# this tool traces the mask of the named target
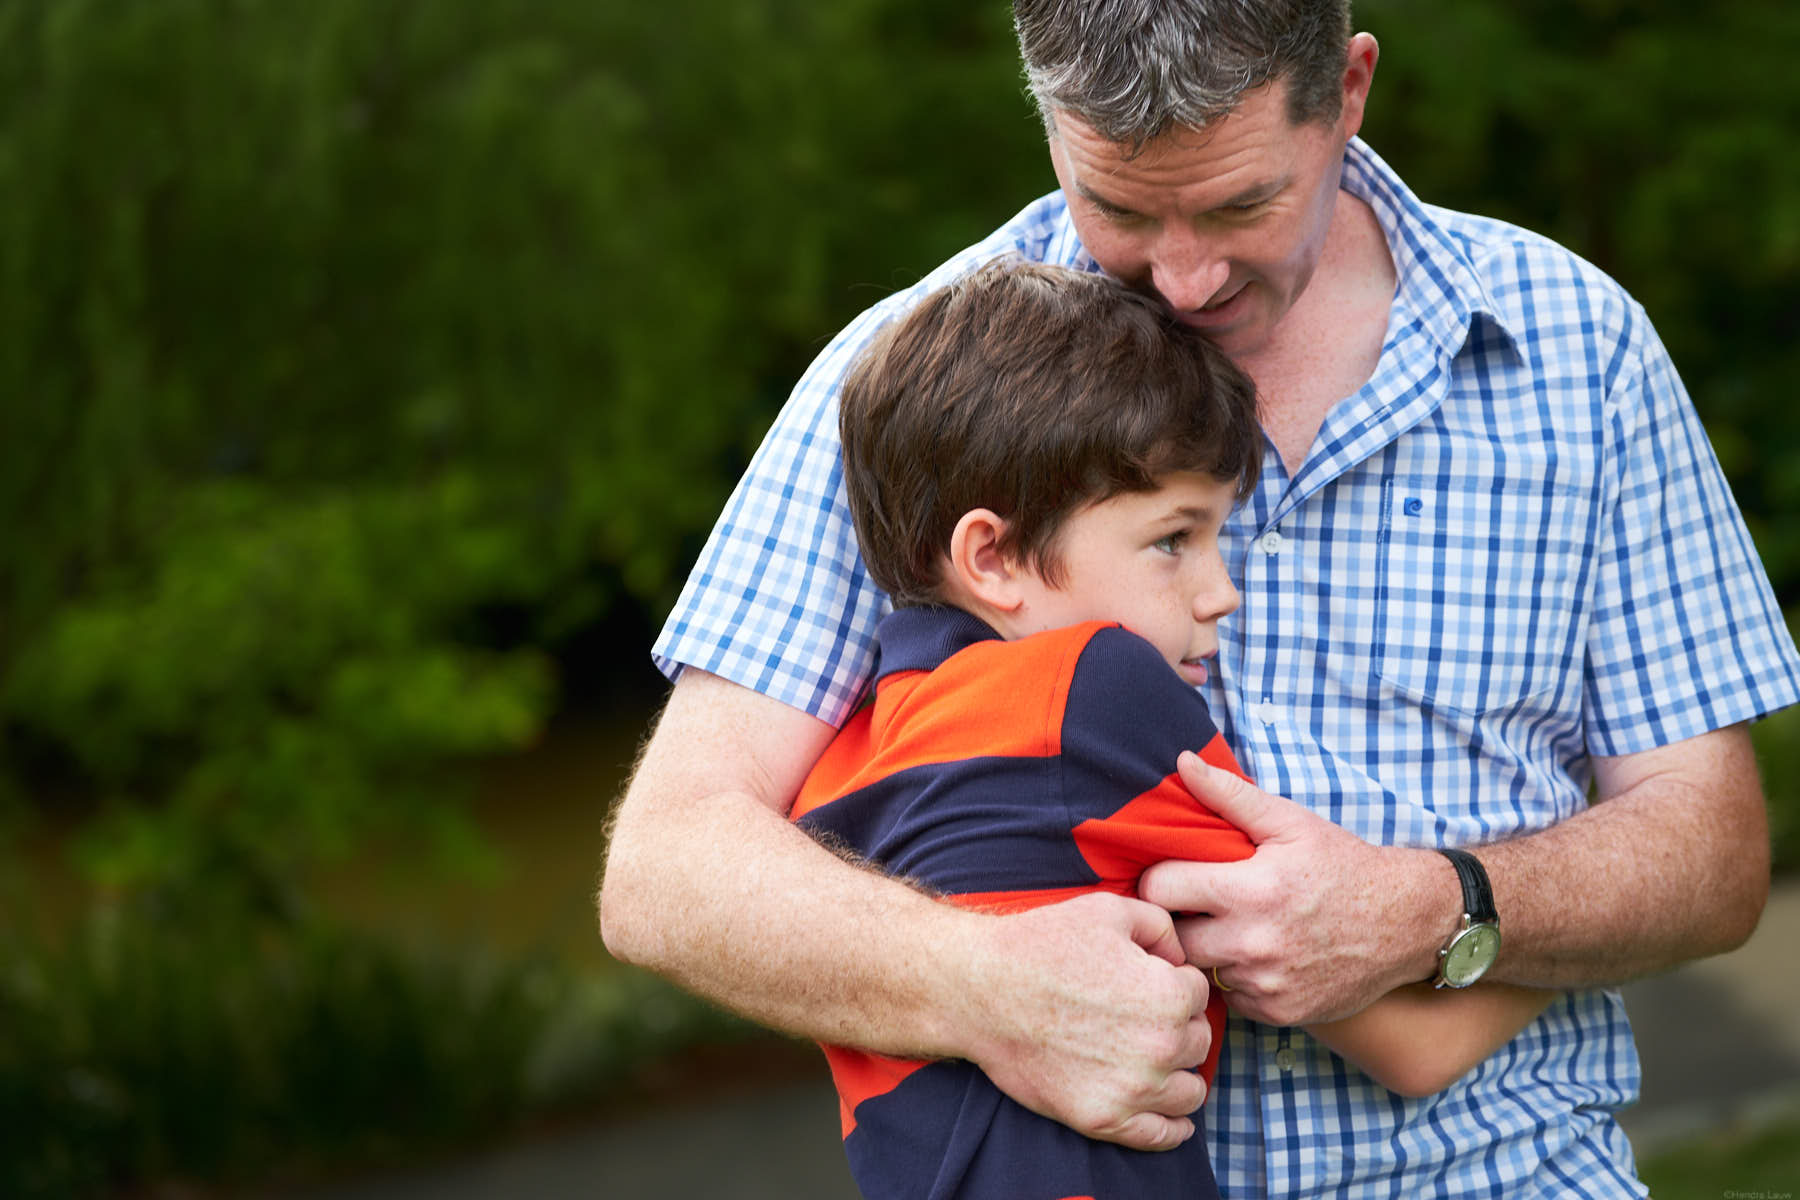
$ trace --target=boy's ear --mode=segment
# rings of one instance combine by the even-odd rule
[[[963,514],[955,528],[950,541],[948,570],[952,583],[970,597],[1001,612],[1013,612],[1024,601],[1018,586],[1021,577],[1021,566],[1001,551],[1000,543],[1009,527],[1008,521],[988,509],[979,508]]]

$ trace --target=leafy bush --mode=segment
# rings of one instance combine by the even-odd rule
[[[1789,708],[1751,726],[1768,806],[1773,865],[1777,873],[1800,871],[1800,708]]]
[[[268,1180],[272,1175],[378,1159],[501,1134],[528,1117],[587,1100],[621,1084],[637,1065],[698,1038],[721,1039],[742,1027],[699,1003],[634,972],[583,972],[559,961],[484,961],[461,946],[453,954],[403,951],[365,934],[246,903],[212,879],[199,886],[154,888],[94,913],[72,939],[54,947],[14,935],[0,941],[0,1194],[17,1197],[100,1195],[161,1180]]]
[[[434,5],[404,0],[16,0],[0,5],[0,379],[0,823],[75,799],[94,880],[131,897],[185,895],[180,923],[146,899],[95,917],[69,948],[25,947],[0,986],[4,1168],[19,1162],[16,1188],[251,1160],[290,1130],[381,1106],[335,1096],[323,1114],[271,1118],[323,1059],[291,1048],[381,1036],[445,1092],[413,1114],[425,1131],[517,1102],[515,1085],[451,1080],[517,1058],[548,1010],[509,972],[470,982],[446,964],[409,965],[294,915],[295,869],[382,826],[436,841],[454,826],[457,759],[529,743],[559,698],[558,657],[620,605],[657,606],[670,596],[753,445],[809,356],[850,314],[984,233],[1054,182],[1018,78],[1004,3],[960,0],[670,0],[651,6],[529,0]],[[1800,368],[1800,159],[1788,151],[1800,103],[1785,74],[1800,39],[1800,8],[1741,0],[1702,6],[1610,0],[1364,0],[1357,13],[1385,46],[1366,135],[1427,200],[1506,216],[1557,237],[1615,274],[1644,301],[1683,368],[1786,606],[1800,604],[1800,415],[1786,395]],[[1785,715],[1759,726],[1780,862],[1800,865],[1800,798]],[[418,1028],[486,1027],[497,1059],[461,1058]],[[290,923],[245,937],[236,912]],[[190,1111],[219,1122],[216,1139],[187,1124]],[[235,1096],[234,1118],[200,1093]]]
[[[0,395],[0,523],[20,534],[0,541],[0,803],[43,797],[46,777],[119,804],[141,825],[148,805],[244,821],[292,857],[395,809],[429,820],[446,757],[520,746],[537,734],[556,699],[553,655],[617,605],[666,598],[788,379],[842,314],[982,229],[1023,198],[1017,165],[1043,173],[1023,102],[1008,98],[1004,9],[862,0],[819,6],[773,0],[632,7],[518,0],[430,6],[399,0],[21,0],[0,9],[0,189],[0,373],[19,384]],[[1018,141],[975,176],[941,149],[957,135]],[[921,105],[969,113],[920,158]]]

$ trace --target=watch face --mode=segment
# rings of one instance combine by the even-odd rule
[[[1487,970],[1497,958],[1500,946],[1500,933],[1493,925],[1474,925],[1458,937],[1448,949],[1442,965],[1444,981],[1453,987],[1464,987],[1476,982]]]

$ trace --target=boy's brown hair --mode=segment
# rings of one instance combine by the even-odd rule
[[[953,529],[965,512],[985,507],[1009,521],[1001,552],[1029,566],[1053,586],[1061,582],[1055,539],[1064,519],[1081,508],[1125,492],[1150,491],[1170,472],[1193,471],[1236,483],[1239,500],[1255,485],[1262,449],[1253,385],[1221,351],[1154,301],[1099,275],[1007,258],[990,264],[929,295],[878,334],[863,351],[842,386],[840,420],[847,489],[865,564],[897,606],[937,602]]]

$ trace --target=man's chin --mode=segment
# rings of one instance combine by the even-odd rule
[[[1267,341],[1267,327],[1249,294],[1250,288],[1220,308],[1176,313],[1178,320],[1201,333],[1222,350],[1233,356],[1255,352]]]

